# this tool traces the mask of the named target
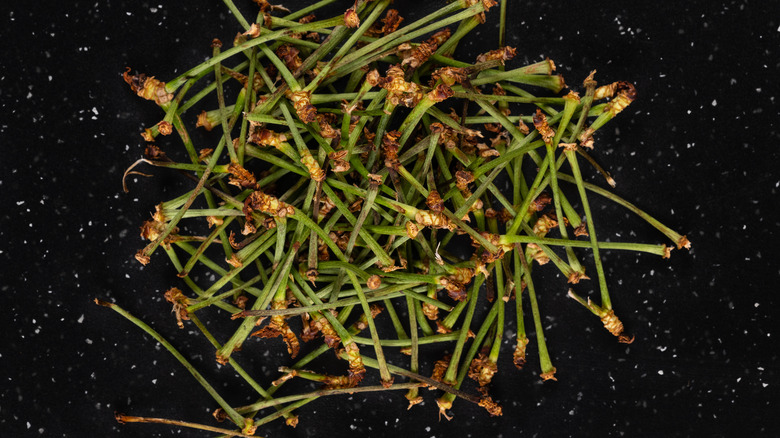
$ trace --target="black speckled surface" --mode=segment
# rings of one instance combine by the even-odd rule
[[[296,430],[274,423],[258,431],[258,436],[407,436],[411,437],[554,436],[780,436],[777,320],[780,267],[777,256],[780,191],[777,75],[780,67],[780,20],[766,2],[738,1],[690,1],[680,6],[647,2],[584,2],[566,9],[560,2],[511,2],[508,43],[518,47],[517,65],[550,56],[573,87],[595,68],[602,83],[625,79],[637,85],[639,99],[599,134],[597,156],[619,182],[615,191],[690,238],[694,248],[688,253],[674,251],[671,260],[610,252],[604,254],[615,308],[636,340],[630,347],[615,342],[592,316],[565,298],[566,284],[554,277],[539,285],[549,347],[559,381],[542,384],[531,356],[529,368],[519,373],[509,363],[509,344],[492,392],[504,408],[504,417],[491,418],[481,408],[456,402],[453,421],[438,421],[433,392],[426,394],[426,403],[407,412],[402,394],[356,395],[317,401],[299,410],[301,421]],[[163,261],[142,268],[132,257],[142,243],[136,231],[156,203],[175,194],[169,183],[179,181],[163,173],[133,182],[131,194],[121,193],[121,174],[142,152],[141,129],[159,121],[155,107],[132,96],[119,76],[127,65],[165,79],[208,56],[212,37],[230,41],[238,27],[221,1],[16,3],[0,5],[0,148],[0,298],[0,436],[126,437],[209,436],[156,425],[116,425],[113,411],[210,423],[214,404],[176,360],[123,318],[92,303],[94,297],[113,300],[148,322],[180,348],[231,403],[242,404],[253,396],[226,368],[217,369],[206,341],[177,329],[160,294],[177,280]],[[596,208],[595,217],[604,238],[664,242],[663,236],[617,207]],[[278,351],[265,355],[260,343],[241,353],[241,362],[268,385]],[[460,56],[469,57],[497,45],[496,29],[490,23],[476,30]],[[398,0],[394,8],[420,12],[437,5]]]

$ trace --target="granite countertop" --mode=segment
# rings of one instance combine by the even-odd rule
[[[674,251],[670,260],[608,251],[604,257],[614,304],[636,342],[624,346],[602,331],[597,319],[565,297],[565,284],[553,278],[539,286],[548,344],[559,381],[542,383],[532,356],[526,370],[518,371],[511,365],[511,337],[492,394],[504,407],[503,417],[489,417],[481,407],[456,402],[452,421],[439,420],[433,392],[424,391],[425,404],[408,410],[401,393],[357,394],[319,400],[299,409],[300,423],[294,430],[277,421],[258,430],[258,437],[406,435],[412,437],[543,436],[778,436],[779,334],[771,323],[778,309],[777,209],[780,191],[777,70],[780,65],[780,20],[758,1],[711,2],[698,0],[675,6],[644,2],[587,2],[566,8],[557,2],[510,3],[507,44],[517,47],[516,66],[550,57],[574,89],[594,68],[602,82],[625,80],[635,84],[639,98],[601,134],[595,155],[617,180],[616,192],[691,239],[691,251]],[[166,79],[209,56],[212,37],[231,41],[239,27],[222,2],[176,0],[167,2],[65,2],[53,7],[17,2],[2,7],[0,86],[2,160],[0,166],[0,274],[2,341],[0,345],[0,428],[6,436],[209,436],[199,432],[156,425],[117,425],[113,411],[210,423],[214,403],[170,354],[120,316],[92,304],[94,297],[117,302],[146,321],[182,349],[211,383],[237,405],[254,396],[228,369],[216,367],[211,347],[190,328],[178,330],[161,293],[176,283],[175,273],[162,261],[143,267],[132,257],[143,245],[137,230],[157,202],[175,196],[179,178],[156,169],[154,179],[134,178],[129,194],[122,193],[122,172],[142,154],[141,130],[159,121],[156,109],[132,95],[120,77],[126,66]],[[627,235],[638,241],[664,243],[663,235],[620,209],[599,206],[594,213],[613,241]],[[489,23],[475,30],[458,52],[466,58],[497,46],[497,28]],[[271,382],[279,350],[264,355],[259,345],[241,356],[249,370]],[[442,2],[395,1],[393,8],[419,15]],[[250,10],[252,1],[236,3]]]

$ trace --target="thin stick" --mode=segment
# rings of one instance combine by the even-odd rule
[[[262,438],[256,435],[248,435],[238,431],[234,431],[222,428],[215,427],[197,423],[162,418],[130,416],[119,413],[115,413],[115,420],[121,424],[130,423],[151,423],[171,425],[203,430],[217,433],[221,433],[231,437]]]

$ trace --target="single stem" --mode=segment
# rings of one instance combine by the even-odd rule
[[[437,49],[436,54],[444,56],[451,56],[454,52],[457,46],[458,42],[477,26],[480,22],[476,15],[475,15],[461,21],[458,27],[448,40]]]
[[[347,274],[356,290],[364,313],[366,317],[377,357],[381,379],[384,385],[392,382],[392,378],[388,369],[376,327],[373,319],[371,310],[365,295],[355,274],[351,271],[347,271]]]
[[[303,399],[314,398],[324,396],[338,395],[369,392],[386,391],[405,389],[415,387],[425,386],[425,383],[400,383],[394,384],[387,387],[381,385],[358,387],[328,389],[318,390],[303,394],[299,394],[282,397],[278,397],[272,400],[266,401],[262,401],[249,405],[236,408],[240,412],[247,413],[257,411],[269,407]]]
[[[468,299],[469,303],[468,308],[456,346],[451,358],[448,368],[443,380],[446,383],[452,384],[456,382],[456,375],[460,359],[468,334],[469,329],[476,307],[476,303],[478,299],[479,290],[485,278],[483,274],[479,274],[474,279]]]
[[[496,297],[497,309],[496,331],[494,340],[489,355],[489,359],[494,363],[498,362],[497,361],[503,339],[504,325],[505,302],[510,298],[505,295],[506,290],[504,280],[503,267],[503,263],[495,263],[495,280],[498,291],[498,296]]]
[[[238,161],[236,153],[230,133],[230,126],[227,121],[227,111],[225,105],[221,63],[218,62],[215,66],[216,89],[219,111],[220,120],[223,132],[223,139],[227,147],[231,163],[238,163]],[[217,57],[221,50],[221,42],[215,40],[213,44],[213,56]]]
[[[582,183],[582,178],[576,156],[576,153],[572,150],[567,149],[564,152],[570,164],[575,179],[585,215],[587,224],[589,237],[592,245],[593,257],[595,262],[601,294],[601,302],[603,307],[609,310],[612,309],[612,305],[607,286],[605,273],[601,261],[598,241],[586,191]]]
[[[500,13],[499,36],[499,47],[503,47],[507,44],[505,42],[506,40],[506,23],[507,9],[508,1],[500,1]]]
[[[551,379],[556,380],[554,376],[556,369],[552,364],[547,348],[540,315],[535,289],[532,278],[530,268],[525,258],[521,256],[520,259],[523,269],[525,280],[528,290],[534,323],[536,334],[541,372],[541,377],[545,380]]]
[[[576,240],[571,240],[521,235],[504,235],[499,238],[499,244],[530,243],[534,243],[540,245],[546,245],[565,246],[585,248],[594,248],[593,241],[588,242]],[[612,250],[623,250],[648,253],[658,255],[663,257],[667,255],[668,247],[662,244],[647,244],[628,242],[596,242],[595,244],[599,249]]]
[[[562,239],[568,239],[568,235],[562,207],[562,193],[558,185],[558,180],[555,153],[563,133],[567,128],[577,106],[579,101],[570,94],[571,98],[566,98],[562,117],[558,125],[558,129],[552,141],[546,143],[548,166],[550,177],[550,183],[553,193],[553,197],[556,214],[558,221],[558,226]],[[569,263],[575,272],[584,277],[585,269],[580,263],[570,246],[566,246],[565,249]]]
[[[261,438],[257,436],[245,434],[239,431],[232,431],[227,429],[215,427],[197,423],[162,418],[130,416],[119,413],[115,413],[115,418],[120,424],[129,423],[150,423],[163,424],[190,428],[225,434],[227,436],[234,437]]]
[[[410,332],[411,336],[410,343],[410,371],[414,373],[419,373],[419,337],[417,323],[416,305],[413,299],[407,295],[406,299],[407,309],[409,320]],[[416,387],[412,387],[405,396],[410,402],[410,403],[418,401],[418,391]]]
[[[598,186],[583,181],[582,184],[587,190],[600,195],[624,207],[633,212],[660,231],[676,244],[678,249],[690,247],[690,243],[686,236],[680,234],[668,227],[633,204],[613,193]],[[559,174],[559,178],[568,182],[576,183],[576,179],[571,176],[563,174]]]
[[[448,342],[457,341],[461,334],[461,330],[457,330],[449,333],[426,336],[419,338],[417,342],[418,345],[427,345],[442,342]],[[383,347],[399,347],[404,348],[413,347],[413,341],[410,339],[381,339],[380,342]],[[355,336],[352,338],[358,343],[368,345],[372,344],[374,340],[370,338]]]
[[[242,428],[245,426],[245,419],[228,404],[206,380],[175,347],[157,332],[148,325],[118,305],[101,300],[95,299],[95,303],[101,306],[107,307],[113,310],[127,319],[143,330],[163,346],[184,366],[212,397],[228,415],[231,420],[238,426]]]
[[[525,365],[526,359],[526,347],[529,341],[527,337],[524,320],[524,313],[522,305],[522,295],[524,288],[524,283],[522,279],[523,273],[523,265],[522,260],[524,256],[521,245],[516,245],[513,256],[513,268],[516,309],[516,326],[517,330],[516,341],[516,348],[513,357],[514,364],[517,368],[521,368]]]

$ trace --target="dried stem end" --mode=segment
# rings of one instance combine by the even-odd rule
[[[486,395],[479,402],[479,406],[485,408],[491,416],[502,416],[502,409],[500,405],[494,401],[491,397]]]
[[[471,366],[469,368],[468,376],[477,382],[481,387],[485,387],[490,384],[494,376],[498,370],[497,363],[489,358],[484,353],[480,353],[476,358],[472,360]]]
[[[165,83],[158,80],[153,77],[148,77],[143,73],[134,75],[130,75],[131,67],[127,67],[123,75],[124,80],[138,96],[148,100],[153,100],[156,104],[161,106],[170,102],[174,98],[173,94],[168,92],[165,87]]]
[[[615,314],[613,309],[610,309],[602,314],[601,320],[605,328],[612,334],[618,338],[619,342],[629,344],[634,341],[634,336],[630,337],[624,333],[624,327],[622,323]]]
[[[441,397],[437,399],[437,403],[439,410],[439,420],[442,416],[449,421],[454,417],[447,414],[447,410],[451,409],[453,403],[451,400]]]
[[[177,324],[180,329],[184,328],[183,320],[189,320],[190,318],[186,308],[190,302],[189,298],[185,296],[181,290],[175,287],[173,287],[164,293],[164,297],[168,302],[172,304],[172,311],[175,315],[177,320]]]
[[[552,367],[552,369],[548,371],[541,373],[540,376],[541,377],[543,381],[552,380],[557,381],[557,379],[554,375],[557,371],[555,367]]]
[[[518,338],[516,347],[513,356],[513,362],[517,369],[521,369],[525,366],[526,362],[526,354],[527,346],[529,342],[529,338],[523,337],[525,338]]]

